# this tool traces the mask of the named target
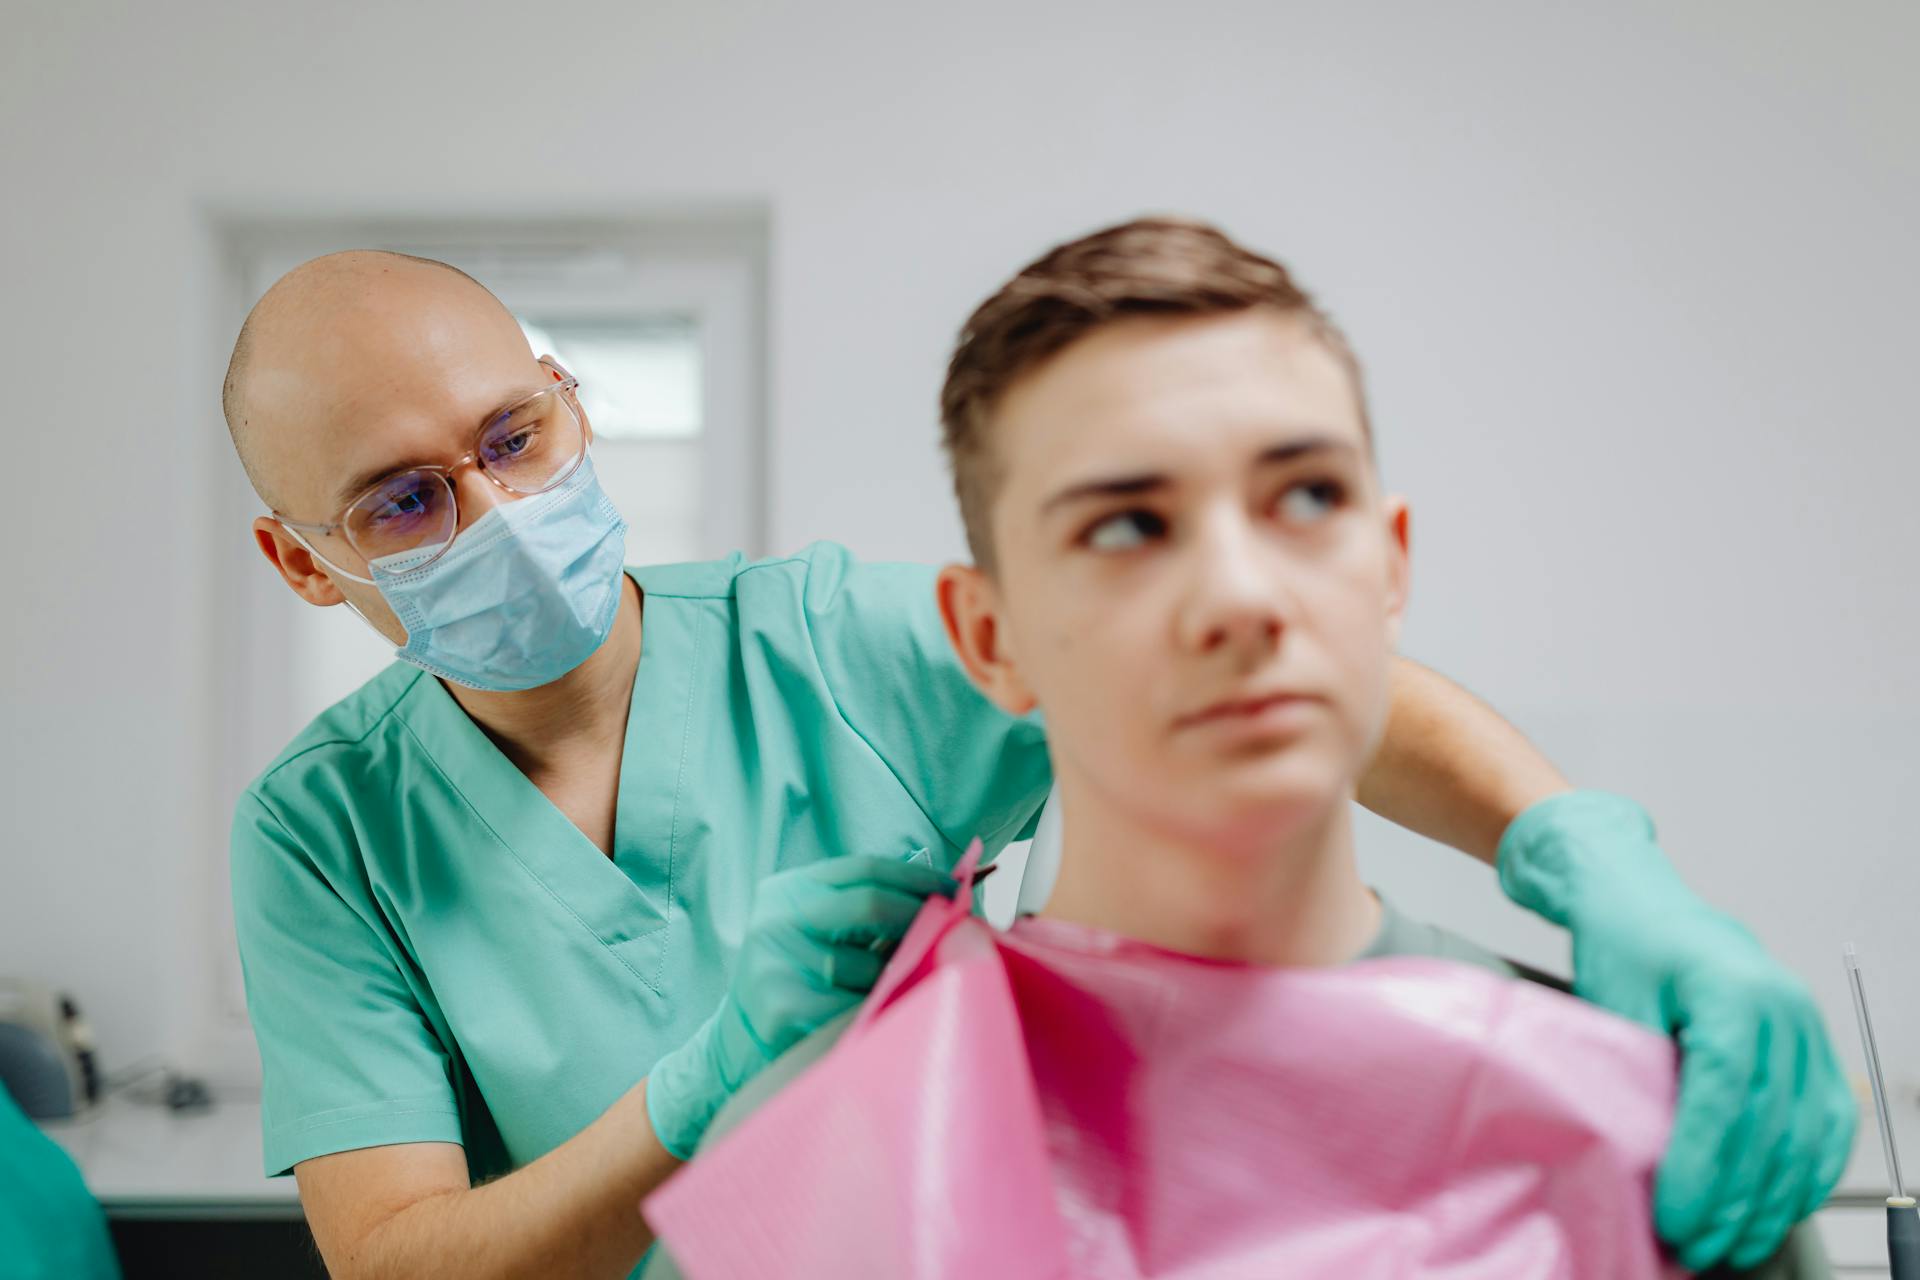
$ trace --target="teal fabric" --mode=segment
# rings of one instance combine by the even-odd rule
[[[0,1274],[11,1280],[119,1280],[120,1273],[102,1211],[83,1182],[80,1172],[63,1150],[28,1119],[4,1088],[0,1088]]]
[[[317,719],[241,796],[231,839],[234,907],[250,1010],[262,1061],[265,1163],[270,1174],[337,1150],[416,1141],[462,1142],[476,1179],[523,1165],[577,1133],[699,1027],[719,1005],[759,881],[773,872],[852,852],[950,865],[977,832],[995,849],[1028,832],[1051,782],[1039,723],[1007,717],[975,691],[953,657],[935,609],[931,568],[861,562],[825,543],[794,557],[750,563],[742,559],[629,570],[644,593],[642,646],[620,774],[613,858],[606,857],[502,755],[433,677],[398,663]]]

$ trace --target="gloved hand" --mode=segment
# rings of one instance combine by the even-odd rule
[[[1840,1177],[1850,1152],[1858,1114],[1813,1000],[1803,983],[1771,958],[1742,924],[1702,902],[1683,884],[1658,848],[1650,816],[1630,799],[1598,792],[1570,792],[1543,800],[1524,811],[1503,835],[1495,861],[1507,896],[1571,931],[1576,995],[1664,1033],[1677,1034],[1682,1054],[1678,1106],[1672,1138],[1657,1177],[1654,1208],[1656,1229],[1688,1269],[1701,1270],[1724,1259],[1739,1267],[1757,1266],[1776,1250],[1793,1224],[1819,1207]]]
[[[689,1159],[715,1113],[739,1087],[809,1033],[858,1003],[877,981],[888,956],[930,894],[953,895],[958,882],[932,867],[891,858],[847,855],[774,874],[760,884],[728,990],[716,1010],[687,1043],[663,1057],[649,1074],[645,1098],[658,1141],[678,1158]]]

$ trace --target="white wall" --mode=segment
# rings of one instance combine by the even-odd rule
[[[1415,499],[1417,589],[1407,649],[1477,689],[1532,731],[1583,781],[1629,789],[1657,811],[1671,853],[1698,885],[1743,914],[1816,986],[1853,1054],[1837,948],[1854,935],[1876,965],[1901,1079],[1920,1083],[1920,1009],[1893,1001],[1891,979],[1920,953],[1906,922],[1920,882],[1906,806],[1920,763],[1908,490],[1920,459],[1907,369],[1920,281],[1915,8],[1906,4],[1151,4],[620,3],[24,6],[9,0],[1,49],[0,362],[10,394],[0,560],[6,608],[0,968],[65,984],[92,1014],[111,1062],[156,1050],[191,1053],[206,999],[203,949],[230,797],[213,787],[217,566],[246,529],[207,514],[235,481],[216,402],[227,334],[216,332],[210,218],[223,213],[613,214],[735,201],[766,204],[773,223],[770,527],[777,547],[832,536],[871,556],[939,558],[959,549],[934,440],[932,399],[952,332],[973,301],[1056,239],[1150,208],[1197,212],[1287,259],[1343,320],[1367,363],[1389,479]],[[1555,948],[1468,861],[1368,826],[1371,871],[1408,906],[1540,959]]]

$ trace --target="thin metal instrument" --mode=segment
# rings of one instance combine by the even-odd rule
[[[1861,1035],[1892,1194],[1886,1199],[1889,1261],[1893,1280],[1920,1280],[1920,1211],[1914,1199],[1906,1195],[1893,1136],[1886,1093],[1856,948],[1850,941],[1844,947],[1844,957]]]

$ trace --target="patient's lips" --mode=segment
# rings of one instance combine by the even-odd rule
[[[1258,734],[1285,732],[1294,729],[1324,701],[1316,696],[1289,690],[1269,690],[1239,695],[1221,700],[1179,718],[1175,724],[1176,729],[1194,729],[1220,731],[1235,734],[1249,733]]]

